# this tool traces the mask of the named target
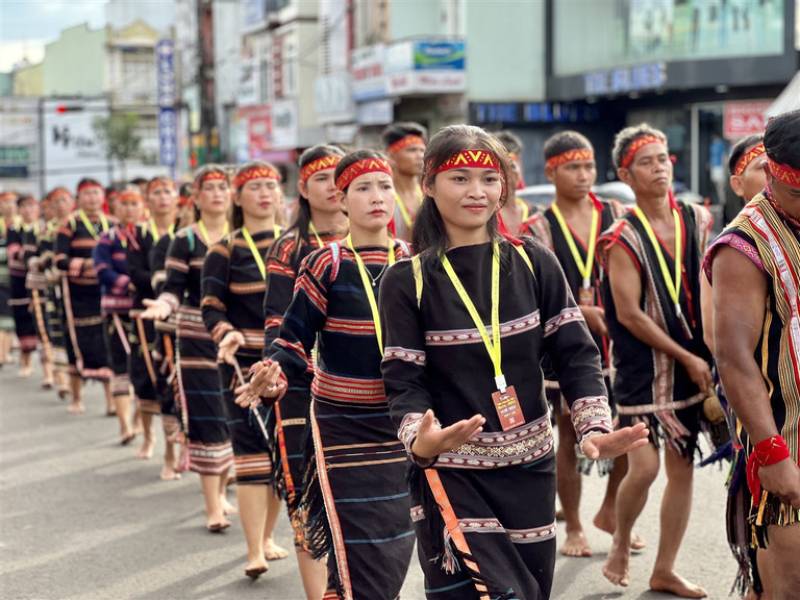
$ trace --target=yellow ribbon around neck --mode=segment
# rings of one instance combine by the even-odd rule
[[[149,222],[150,223],[151,233],[156,243],[160,238],[155,220],[151,218]],[[175,224],[174,223],[169,226],[167,230],[167,235],[169,235],[170,239],[174,239]]]
[[[664,282],[674,305],[676,315],[679,319],[682,314],[680,303],[680,293],[682,278],[682,257],[683,251],[681,222],[678,210],[674,208],[672,210],[674,225],[675,248],[674,265],[674,280],[670,274],[661,246],[645,214],[639,207],[635,206],[634,211],[642,224],[653,248],[657,258]]]
[[[522,213],[521,219],[521,223],[525,223],[528,220],[530,211],[528,204],[520,198],[515,198],[515,202],[517,206]]]
[[[198,229],[201,238],[204,243],[208,248],[209,245],[209,238],[207,230],[203,221],[201,219],[198,223]],[[229,233],[229,225],[226,220],[222,236],[223,237]]]
[[[500,289],[499,291],[500,269],[499,243],[494,241],[492,247],[493,254],[492,259],[491,290],[491,339],[487,333],[486,328],[476,308],[455,271],[446,254],[442,255],[441,261],[448,277],[451,281],[467,311],[472,319],[482,339],[493,365],[496,385],[499,391],[504,392],[508,386],[502,371],[502,356],[499,315]]]
[[[250,233],[246,227],[242,227],[242,234],[258,267],[260,273],[263,279],[266,280],[266,270],[264,261]],[[281,227],[275,223],[273,226],[273,239],[277,239],[281,233]]]
[[[309,229],[310,231],[314,236],[320,248],[324,246],[324,244],[313,222],[309,222]]]
[[[404,201],[398,193],[395,193],[395,198],[397,205],[407,229],[411,228],[413,224],[413,219],[409,213]],[[418,203],[418,208],[421,204],[423,199],[422,189],[418,185],[416,192]]]
[[[582,279],[582,288],[589,289],[591,285],[591,277],[594,264],[596,248],[598,223],[601,211],[598,207],[593,206],[590,234],[586,254],[586,262],[582,259],[573,236],[557,204],[553,202],[551,209],[557,221],[569,248]]]
[[[380,316],[371,278],[363,261],[353,245],[352,241],[352,237],[349,233],[345,241],[347,246],[353,253],[357,264],[363,287],[369,303],[372,315],[379,351],[383,356],[383,344],[381,323]],[[387,259],[389,267],[395,263],[394,241],[390,236],[387,243]]]
[[[97,240],[99,236],[95,226],[89,219],[84,210],[79,208],[78,215],[85,227],[92,237],[93,239]],[[100,213],[99,218],[102,230],[104,232],[108,231],[109,226],[106,218],[104,214]]]

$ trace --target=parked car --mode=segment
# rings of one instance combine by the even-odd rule
[[[532,210],[544,210],[549,207],[555,196],[555,187],[550,183],[528,186],[516,192],[516,197],[525,201]],[[635,200],[634,194],[628,185],[618,181],[604,183],[594,187],[594,192],[597,196],[603,199],[615,199],[626,205],[634,204]]]

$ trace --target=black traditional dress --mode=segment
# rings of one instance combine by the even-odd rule
[[[130,288],[131,281],[127,259],[127,249],[131,242],[130,229],[117,225],[101,236],[92,253],[95,270],[101,285],[101,309],[105,319],[106,335],[108,340],[113,374],[112,381],[112,395],[117,396],[129,396],[131,384],[129,373],[129,356],[131,352],[132,329],[128,314],[133,304]]]
[[[11,283],[9,266],[8,261],[8,240],[10,231],[14,226],[14,222],[9,222],[4,218],[0,216],[0,331],[9,332],[14,332],[14,324],[12,308],[10,303],[11,297]]]
[[[176,316],[173,312],[166,320],[159,320],[154,322],[155,340],[153,356],[157,379],[156,390],[164,431],[168,436],[182,429],[188,432],[188,415],[182,406],[178,406],[177,398],[182,398],[178,392],[177,372],[175,363],[176,333]],[[169,247],[176,234],[172,229],[156,241],[151,233],[143,238],[143,245],[151,245],[148,257],[151,274],[151,286],[156,297],[162,292],[166,279],[165,261]],[[188,468],[188,464],[183,464],[182,468]]]
[[[301,267],[295,287],[295,295],[285,315],[278,338],[271,344],[271,358],[280,363],[289,388],[305,383],[312,349],[318,345],[316,372],[312,383],[310,417],[314,454],[306,473],[304,496],[298,510],[307,514],[306,542],[313,557],[328,556],[328,590],[323,597],[353,600],[390,600],[396,598],[405,579],[415,538],[409,517],[409,500],[405,482],[406,455],[390,419],[380,371],[381,356],[372,313],[353,251],[338,242],[310,254]],[[387,248],[364,247],[357,249],[371,280],[379,282],[388,262]],[[398,260],[408,255],[408,247],[397,240],[391,250]],[[298,396],[297,402],[308,401]]]
[[[309,360],[305,373],[294,378],[285,395],[274,405],[273,416],[275,437],[273,445],[273,458],[274,480],[279,493],[285,499],[294,534],[295,547],[307,549],[305,541],[305,524],[297,508],[303,493],[303,471],[305,453],[308,442],[307,422],[310,404],[310,389],[313,376],[313,363]],[[268,277],[263,309],[264,319],[264,356],[269,356],[271,345],[279,336],[284,314],[292,300],[296,279],[302,261],[313,251],[335,240],[335,236],[327,233],[312,235],[307,243],[296,229],[292,229],[280,237],[271,247],[266,262]]]
[[[18,339],[21,353],[32,353],[37,347],[37,331],[32,308],[30,291],[25,284],[28,270],[25,258],[25,246],[33,231],[38,225],[31,225],[20,222],[16,226],[11,228],[8,233],[7,252],[11,287],[11,296],[9,303],[12,309],[14,318],[16,335]]]
[[[104,329],[104,319],[101,313],[101,294],[99,282],[91,259],[92,251],[100,235],[109,229],[112,224],[105,215],[97,215],[93,221],[79,210],[63,224],[57,233],[55,265],[66,276],[62,283],[66,327],[69,335],[67,350],[71,373],[86,379],[94,379],[102,381],[110,381],[112,375],[108,345]]]
[[[244,337],[244,344],[236,351],[236,359],[245,377],[252,365],[261,360],[263,345],[263,300],[266,286],[264,258],[280,230],[276,229],[251,235],[244,229],[237,230],[210,248],[204,263],[202,275],[202,308],[203,320],[215,343],[219,344],[228,332],[237,331]],[[256,421],[255,415],[248,409],[238,406],[234,400],[234,390],[241,384],[233,366],[219,362],[218,367],[221,387],[229,417],[228,425],[231,433],[237,484],[271,484],[273,480],[272,455],[271,447]]]
[[[608,282],[604,292],[609,335],[614,345],[613,360],[615,371],[613,390],[621,427],[643,421],[649,428],[651,442],[658,448],[661,438],[686,457],[691,458],[697,450],[697,437],[701,427],[703,401],[707,396],[707,390],[700,390],[681,364],[668,355],[652,348],[633,335],[619,320]],[[674,203],[680,218],[683,266],[679,292],[681,315],[675,310],[656,252],[643,223],[634,211],[630,211],[605,232],[601,240],[601,252],[605,254],[616,244],[629,255],[639,273],[642,292],[641,306],[646,314],[677,343],[686,350],[709,361],[710,354],[704,343],[700,305],[700,264],[707,244],[712,222],[711,214],[701,205]],[[671,250],[658,241],[669,277],[674,277],[675,265]]]
[[[39,269],[44,279],[45,287],[43,294],[46,325],[47,333],[51,347],[54,367],[59,371],[66,371],[69,365],[66,347],[67,341],[64,326],[64,316],[62,294],[61,276],[54,264],[56,235],[59,228],[59,222],[53,218],[46,226],[43,232],[39,237],[37,251]]]
[[[177,315],[177,375],[178,391],[188,413],[188,445],[190,469],[202,475],[220,475],[232,466],[233,456],[227,419],[227,413],[222,395],[216,361],[217,349],[203,322],[200,306],[201,296],[201,274],[207,246],[196,224],[180,230],[170,244],[165,264],[167,277],[159,299],[166,301]]]
[[[132,287],[132,306],[129,313],[132,331],[130,348],[129,365],[130,376],[139,409],[144,413],[155,414],[160,413],[160,404],[156,391],[158,379],[157,366],[153,357],[156,338],[154,323],[150,320],[144,320],[139,317],[144,307],[143,300],[155,298],[152,283],[152,274],[150,262],[150,253],[157,237],[157,230],[152,222],[140,224],[130,236],[131,240],[127,249],[127,264]]]
[[[392,418],[413,465],[410,474],[411,508],[428,599],[511,598],[531,600],[549,598],[555,560],[555,462],[552,434],[540,361],[545,354],[550,354],[578,436],[612,430],[598,352],[555,257],[544,246],[529,240],[517,247],[504,240],[499,243],[499,324],[502,374],[519,399],[522,424],[504,431],[491,394],[497,391],[494,366],[481,335],[438,256],[428,254],[412,261],[404,261],[391,268],[381,289],[380,308],[387,338],[382,370]],[[446,253],[454,272],[485,324],[490,320],[493,242],[454,248]],[[480,413],[487,419],[478,438],[431,461],[419,461],[410,451],[422,418],[430,408],[443,427]]]

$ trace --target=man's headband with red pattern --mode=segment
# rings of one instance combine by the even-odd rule
[[[341,156],[335,155],[327,155],[314,160],[302,167],[300,171],[300,180],[305,182],[313,175],[318,172],[336,167],[341,160]]]
[[[586,161],[594,161],[594,154],[592,149],[588,148],[579,148],[577,149],[571,149],[551,157],[546,162],[546,166],[553,169],[571,162]]]
[[[736,163],[733,175],[742,175],[752,161],[766,152],[763,142],[752,147],[742,155]]]
[[[405,136],[389,145],[387,149],[388,154],[395,153],[410,145],[420,145],[424,148],[426,144],[424,139],[420,135],[411,134]]]
[[[98,188],[103,191],[103,187],[99,183],[91,181],[86,181],[88,182],[83,182],[79,184],[77,189],[77,193],[80,194],[81,191],[92,188]]]
[[[628,168],[632,163],[635,157],[636,153],[644,147],[651,144],[657,143],[666,145],[666,141],[663,137],[651,134],[646,134],[636,138],[631,142],[620,163],[620,168]]]
[[[770,174],[777,180],[784,184],[794,188],[800,188],[800,169],[794,168],[788,165],[779,163],[768,157],[767,162]]]
[[[435,174],[454,169],[471,168],[476,168],[491,169],[500,172],[500,164],[496,155],[489,151],[477,149],[467,149],[454,154],[439,166],[432,170],[432,174]]]
[[[364,158],[346,167],[336,179],[335,184],[340,191],[345,191],[352,181],[358,177],[365,174],[375,172],[382,172],[392,176],[392,171],[391,167],[387,161],[381,158]]]
[[[171,178],[160,176],[159,177],[155,177],[148,181],[146,188],[146,194],[150,194],[153,188],[159,184],[163,184],[174,189],[175,184]]]
[[[256,179],[267,179],[279,182],[281,181],[281,176],[278,171],[270,167],[258,165],[246,169],[237,173],[234,179],[234,187],[238,189],[242,188],[247,182]]]

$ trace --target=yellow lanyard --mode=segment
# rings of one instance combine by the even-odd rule
[[[524,223],[528,220],[529,216],[529,208],[526,202],[519,198],[515,198],[515,202],[519,208],[522,212],[521,222]]]
[[[413,221],[403,200],[399,194],[395,193],[395,197],[397,205],[407,229],[409,229],[413,226]],[[421,204],[422,198],[422,190],[418,187],[417,189],[418,205]]]
[[[371,309],[379,351],[383,356],[383,346],[381,322],[372,282],[365,265],[362,259],[352,244],[352,237],[348,234],[346,241],[347,247],[353,252],[357,265],[363,286]],[[387,246],[387,258],[389,267],[395,263],[394,242],[390,236]]]
[[[154,239],[154,241],[158,241],[160,238],[156,224],[154,219],[150,219],[149,224],[150,222],[151,233]],[[174,239],[174,233],[175,225],[174,223],[170,225],[167,231],[167,235],[169,235],[170,239]]]
[[[320,248],[324,247],[324,244],[321,238],[318,233],[316,228],[313,223],[314,222],[310,222],[309,226],[310,232],[314,235],[316,240],[319,245]]]
[[[597,207],[593,207],[590,235],[586,254],[587,256],[585,264],[582,259],[571,232],[557,204],[553,203],[550,208],[554,214],[572,255],[575,263],[582,278],[582,287],[588,290],[591,285],[591,277],[594,264],[597,238],[597,227],[601,212]]]
[[[96,229],[94,224],[90,221],[85,213],[82,209],[79,208],[78,215],[82,222],[85,227],[93,238],[93,239],[97,240],[99,236]],[[108,230],[108,222],[104,215],[101,212],[100,216],[100,220],[102,231],[105,232]]]
[[[490,340],[485,326],[475,306],[453,268],[447,256],[443,255],[441,260],[445,271],[452,283],[475,325],[482,339],[494,367],[495,381],[498,390],[504,393],[508,385],[502,372],[501,357],[502,359],[499,315],[500,289],[499,291],[500,267],[499,246],[496,240],[493,245],[491,292],[491,322],[492,336]]]
[[[209,238],[207,230],[203,221],[201,219],[198,223],[198,229],[202,240],[207,247],[209,246]],[[222,236],[223,237],[229,233],[229,225],[226,221]]]
[[[242,226],[242,233],[244,238],[259,269],[262,279],[266,280],[266,270],[264,261],[255,244],[247,228]],[[281,230],[279,225],[275,224],[273,227],[273,236],[275,240],[280,236]]]
[[[677,317],[680,318],[682,314],[680,303],[680,293],[682,277],[682,234],[680,217],[677,209],[673,208],[672,211],[674,221],[675,251],[674,264],[675,262],[674,275],[674,280],[670,275],[669,270],[660,245],[650,224],[644,212],[636,205],[634,210],[645,230],[656,255],[662,275],[664,281],[670,296],[673,301]]]

